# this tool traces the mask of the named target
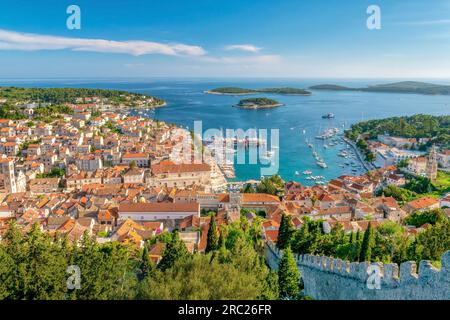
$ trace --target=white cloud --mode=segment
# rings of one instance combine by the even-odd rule
[[[0,50],[23,50],[27,51],[46,50],[60,50],[67,49],[75,51],[83,51],[109,53],[117,53],[128,54],[136,56],[151,54],[158,54],[175,56],[179,55],[192,56],[201,56],[207,53],[202,47],[177,43],[171,44],[137,40],[127,41],[118,41],[98,39],[75,38],[16,32],[0,29]]]
[[[224,48],[227,50],[238,50],[243,51],[256,53],[260,51],[262,48],[256,46],[251,44],[236,44],[234,45],[229,45]]]

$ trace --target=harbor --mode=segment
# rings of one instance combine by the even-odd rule
[[[363,157],[357,147],[353,142],[348,139],[344,137],[342,137],[343,141],[354,150],[354,154],[356,154],[357,158],[361,164],[363,168],[367,171],[368,171],[376,169],[374,165],[372,164],[367,163],[363,158]]]
[[[358,158],[353,147],[345,142],[339,135],[329,139],[315,139],[329,129],[334,127],[340,129],[340,134],[352,124],[366,119],[393,116],[400,114],[417,113],[422,103],[430,104],[430,114],[442,114],[444,106],[449,103],[441,96],[414,96],[395,94],[377,95],[378,99],[368,104],[361,103],[369,93],[351,92],[344,94],[333,91],[315,91],[310,97],[279,95],[270,96],[283,103],[284,107],[254,112],[233,108],[231,113],[229,106],[238,102],[239,97],[205,94],[204,90],[219,86],[266,87],[274,87],[284,85],[295,87],[306,86],[308,82],[294,81],[287,83],[275,80],[264,83],[237,81],[220,81],[214,84],[206,80],[193,83],[183,81],[159,82],[152,83],[138,82],[127,85],[139,92],[148,94],[152,93],[170,102],[167,107],[155,108],[153,112],[139,108],[135,109],[152,118],[176,124],[181,127],[193,129],[195,121],[202,121],[204,130],[222,128],[225,134],[226,129],[241,129],[245,131],[251,128],[264,129],[279,129],[279,135],[279,160],[278,174],[286,181],[294,180],[306,185],[314,185],[316,180],[309,180],[301,173],[306,170],[312,171],[314,176],[324,176],[326,181],[342,175],[360,175],[368,170]],[[230,181],[244,181],[261,178],[261,168],[268,164],[250,164],[234,164],[233,168],[224,166]],[[318,166],[312,152],[313,148],[325,162],[327,169]],[[355,158],[339,156],[342,150],[347,150],[348,154],[354,153]],[[321,117],[331,112],[336,116],[331,119]],[[121,88],[119,83],[108,87]],[[296,175],[297,170],[301,175]],[[305,143],[306,138],[309,144]]]

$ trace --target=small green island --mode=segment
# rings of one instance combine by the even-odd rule
[[[204,92],[209,94],[228,95],[244,95],[264,93],[278,94],[289,95],[311,95],[311,92],[300,88],[285,87],[277,88],[269,88],[253,89],[249,89],[237,87],[221,87],[213,89]]]
[[[267,98],[247,98],[249,99],[244,99],[240,100],[238,104],[234,106],[236,107],[246,109],[251,109],[255,110],[260,109],[266,109],[278,107],[283,105],[283,104],[275,100]]]
[[[403,93],[433,95],[450,95],[450,85],[442,85],[422,82],[412,81],[403,81],[399,82],[384,84],[374,85],[362,88],[355,88],[332,84],[325,84],[317,85],[309,87],[309,89],[314,90],[344,91],[356,91],[371,92],[394,93]]]

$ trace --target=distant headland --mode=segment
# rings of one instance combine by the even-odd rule
[[[240,108],[247,109],[255,109],[253,110],[262,109],[266,109],[278,107],[283,105],[283,104],[275,100],[267,98],[247,98],[249,99],[244,99],[240,100],[238,104],[233,106]]]
[[[309,87],[309,89],[314,90],[344,91],[358,91],[371,92],[394,93],[408,93],[432,95],[450,95],[450,85],[441,85],[422,82],[410,81],[402,81],[404,82],[399,82],[369,86],[364,88],[355,88],[347,87],[339,85],[331,84],[325,84],[317,85]]]
[[[271,88],[253,89],[249,89],[237,87],[221,87],[213,89],[204,92],[209,94],[228,95],[244,95],[264,93],[280,94],[287,95],[311,95],[311,92],[300,88],[283,87],[279,88]]]

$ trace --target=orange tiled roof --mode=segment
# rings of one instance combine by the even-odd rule
[[[120,204],[119,208],[119,212],[136,212],[140,213],[145,212],[197,212],[199,209],[199,203],[123,203],[125,204]]]
[[[243,194],[242,195],[242,201],[243,203],[254,202],[280,202],[279,198],[277,196],[261,193],[245,193]]]
[[[207,164],[204,163],[200,164],[155,164],[151,166],[152,171],[154,174],[169,173],[195,172],[210,171],[210,166]]]
[[[438,199],[429,197],[426,197],[418,199],[408,202],[407,205],[415,209],[419,209],[426,208],[433,205],[437,204],[439,201]]]

